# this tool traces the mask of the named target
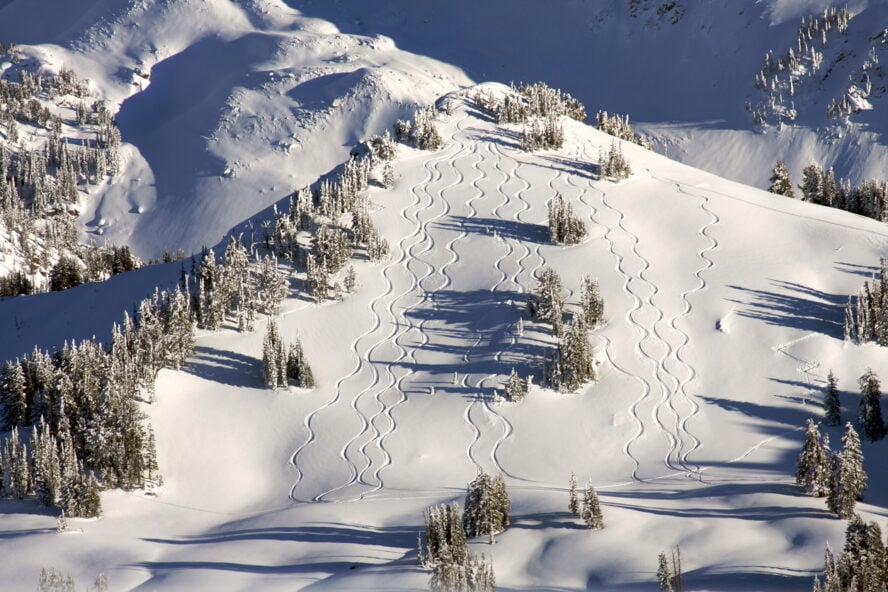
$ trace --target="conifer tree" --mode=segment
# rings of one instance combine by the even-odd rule
[[[807,422],[807,427],[804,446],[798,458],[796,478],[797,484],[804,486],[806,493],[819,497],[827,494],[828,479],[832,477],[828,472],[828,454],[821,443],[821,436],[817,426],[810,418]]]
[[[295,381],[300,388],[313,388],[315,383],[312,371],[305,357],[301,340],[297,338],[295,342],[290,345],[286,361],[286,374],[288,379]]]
[[[530,316],[550,323],[556,335],[561,336],[563,329],[563,301],[561,293],[562,289],[561,278],[553,268],[545,268],[540,275],[536,289],[528,298],[528,309]]]
[[[880,401],[881,397],[880,382],[873,369],[868,369],[858,380],[861,390],[861,396],[859,414],[859,421],[865,438],[871,441],[877,441],[883,439],[886,434],[886,428],[882,415]]]
[[[788,197],[794,197],[794,192],[789,173],[786,165],[783,161],[778,161],[775,166],[769,179],[770,183],[769,192]]]
[[[282,340],[280,336],[276,321],[273,319],[269,319],[265,337],[263,341],[263,355],[262,359],[263,375],[266,386],[273,389],[286,386],[285,382],[281,385],[280,378],[282,364],[285,368],[286,363],[286,359],[281,359]]]
[[[603,521],[603,517],[598,496],[591,483],[585,488],[582,512],[582,518],[588,527],[594,529],[600,529],[604,527]]]
[[[861,492],[866,489],[868,479],[863,467],[863,457],[859,437],[849,421],[842,439],[842,452],[838,455],[835,482],[835,493],[828,502],[832,501],[830,509],[842,519],[850,519],[854,514],[854,508],[857,500],[861,499]]]
[[[673,575],[672,575],[667,558],[665,553],[661,552],[658,557],[657,579],[658,578],[660,592],[675,592],[672,583]]]
[[[506,394],[509,400],[515,402],[523,400],[527,393],[527,386],[525,381],[523,381],[513,367],[506,388]]]
[[[575,474],[571,472],[569,491],[569,506],[568,508],[572,516],[578,518],[582,517],[580,504],[577,489],[577,483]]]
[[[823,406],[824,410],[824,423],[828,426],[837,426],[841,424],[841,407],[839,399],[839,394],[837,386],[837,380],[831,369],[827,377],[827,384],[824,390]]]
[[[604,301],[601,295],[598,282],[588,275],[583,278],[583,283],[581,301],[581,306],[586,316],[589,327],[593,328],[604,322]]]

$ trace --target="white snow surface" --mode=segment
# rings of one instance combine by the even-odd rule
[[[596,179],[594,164],[613,138],[566,120],[567,145],[560,151],[528,154],[517,148],[517,127],[500,127],[458,97],[455,112],[438,123],[447,144],[436,153],[400,149],[395,190],[371,189],[375,222],[394,249],[388,262],[356,262],[359,291],[342,302],[316,305],[294,294],[279,317],[285,338],[301,337],[319,384],[314,390],[269,391],[261,385],[262,322],[251,335],[227,329],[198,337],[196,355],[182,372],[162,371],[150,413],[165,483],[158,493],[106,491],[101,520],[69,520],[72,532],[57,535],[55,516],[31,502],[1,502],[0,550],[5,589],[34,590],[41,567],[56,567],[84,584],[105,571],[114,590],[423,590],[429,575],[416,564],[416,538],[426,506],[463,499],[465,485],[480,469],[505,474],[513,502],[513,525],[492,544],[473,540],[473,551],[492,557],[500,590],[649,590],[655,586],[656,554],[680,544],[688,590],[807,590],[822,567],[823,546],[841,547],[845,524],[827,514],[822,500],[802,497],[792,478],[806,418],[819,416],[819,391],[830,368],[839,378],[848,418],[857,414],[856,378],[868,367],[884,373],[884,350],[841,342],[842,307],[885,254],[888,227],[875,221],[779,197],[624,144],[634,175],[619,185]],[[104,218],[106,239],[130,243],[139,255],[157,256],[163,248],[198,250],[345,160],[352,144],[441,95],[481,80],[546,79],[599,108],[630,113],[670,144],[670,155],[758,185],[784,151],[797,150],[799,169],[809,155],[863,157],[866,177],[886,155],[876,132],[853,133],[834,151],[811,128],[751,132],[741,106],[765,51],[825,2],[691,3],[674,30],[648,13],[634,21],[615,16],[622,3],[566,2],[562,13],[528,0],[508,16],[544,28],[519,36],[502,20],[501,3],[307,2],[205,0],[52,2],[0,0],[0,40],[15,41],[47,67],[71,66],[116,106],[127,150],[125,169],[82,215],[84,234]],[[490,397],[513,369],[536,375],[553,341],[546,327],[528,321],[523,303],[543,265],[559,270],[574,307],[582,276],[590,274],[601,283],[608,321],[593,333],[600,380],[569,396],[536,387],[521,404],[494,404]],[[179,262],[58,293],[0,301],[0,360],[96,334],[101,340],[137,299],[178,280]],[[589,239],[571,248],[546,243],[546,203],[560,192],[587,222]],[[607,528],[590,532],[566,513],[569,473],[596,484]],[[871,485],[858,511],[881,522],[888,507],[883,444],[863,444]],[[719,23],[735,33],[719,51],[700,51],[701,39],[726,38],[722,28],[694,38],[705,11],[744,16]],[[698,57],[714,80],[690,66],[664,71],[664,62]],[[850,4],[856,14],[880,8],[863,0]],[[151,73],[150,81],[133,85],[135,69]]]

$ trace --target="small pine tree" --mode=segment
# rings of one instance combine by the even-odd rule
[[[668,560],[665,553],[661,552],[658,556],[658,563],[657,576],[660,588],[660,592],[674,592],[674,589],[672,585],[673,575],[670,569]]]
[[[786,165],[783,161],[778,161],[775,166],[769,179],[770,183],[769,192],[788,197],[794,197],[794,192],[789,173]]]
[[[269,319],[265,336],[263,342],[263,350],[262,361],[263,375],[266,386],[273,389],[286,386],[286,380],[281,381],[281,375],[286,376],[286,357],[282,356],[283,350],[283,344],[276,321],[273,319]]]
[[[505,388],[506,394],[510,401],[517,402],[523,400],[527,393],[527,386],[524,380],[523,381],[513,367],[510,375],[509,380]]]
[[[592,529],[599,529],[604,528],[602,512],[597,494],[591,483],[585,489],[582,513],[582,517],[587,526]]]
[[[587,322],[591,329],[604,322],[604,301],[601,295],[598,282],[589,276],[583,278],[583,284],[581,300],[581,306],[586,315]]]
[[[880,401],[881,397],[880,382],[873,369],[868,369],[858,380],[861,390],[861,396],[859,412],[859,422],[863,431],[864,437],[871,441],[877,441],[883,439],[886,434],[886,428],[882,415]]]
[[[827,377],[827,384],[824,390],[823,406],[824,410],[824,424],[828,426],[837,426],[841,424],[841,407],[839,399],[839,392],[837,388],[837,380],[831,369]]]
[[[578,497],[577,486],[577,482],[575,474],[571,473],[569,489],[569,504],[568,508],[572,516],[578,518],[582,517],[580,503]]]
[[[295,342],[290,345],[286,362],[286,374],[289,379],[295,381],[300,388],[313,388],[315,384],[314,381],[313,373],[306,359],[301,341],[297,338]]]
[[[561,336],[563,329],[563,301],[561,293],[562,289],[561,278],[553,268],[545,268],[540,275],[537,287],[528,298],[528,311],[531,316],[550,323],[556,335]]]

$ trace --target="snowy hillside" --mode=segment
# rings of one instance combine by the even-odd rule
[[[374,220],[394,246],[390,261],[358,265],[358,293],[341,302],[319,306],[293,297],[278,317],[286,337],[301,336],[319,384],[314,390],[265,390],[260,373],[261,327],[251,335],[227,329],[198,337],[195,357],[184,370],[162,372],[151,413],[166,484],[158,496],[116,491],[102,495],[106,514],[98,521],[70,520],[75,532],[55,534],[55,518],[28,504],[6,502],[5,576],[17,589],[31,586],[41,566],[55,566],[85,582],[105,571],[116,589],[424,589],[428,575],[415,562],[415,543],[425,506],[463,498],[465,485],[480,469],[505,475],[513,502],[513,524],[491,547],[479,539],[471,547],[492,557],[501,589],[651,589],[658,552],[680,544],[689,589],[806,589],[822,565],[823,544],[841,545],[845,523],[830,516],[819,499],[802,497],[792,478],[804,420],[819,413],[819,391],[827,370],[834,369],[847,393],[867,365],[877,368],[882,354],[876,345],[850,346],[841,342],[841,306],[885,248],[888,230],[877,222],[763,193],[681,165],[632,145],[623,146],[635,174],[619,185],[596,177],[598,154],[612,138],[565,119],[565,148],[528,155],[516,145],[516,127],[500,127],[460,97],[439,124],[446,146],[433,154],[402,147],[394,191],[373,190]],[[526,317],[524,301],[543,265],[558,270],[574,304],[582,275],[596,276],[605,295],[607,324],[593,333],[600,380],[574,395],[534,387],[522,403],[494,403],[512,367],[540,382],[541,361],[554,342],[549,328]],[[546,239],[547,202],[562,194],[587,223],[589,239],[574,248],[550,245]],[[594,483],[603,503],[606,529],[590,532],[567,514],[567,478],[571,472]],[[888,502],[877,468],[884,444],[864,447],[872,482],[860,511],[877,517]],[[49,299],[76,303],[82,288],[35,299],[14,318],[39,333]],[[4,328],[6,356],[30,348],[30,336]],[[96,287],[107,306],[127,298],[125,290]],[[843,395],[852,414],[856,396]]]
[[[839,379],[844,420],[857,420],[858,378],[869,368],[884,373],[884,349],[843,340],[843,306],[878,269],[888,245],[888,226],[874,220],[763,192],[775,160],[786,159],[795,182],[812,159],[856,180],[885,175],[885,103],[876,72],[887,8],[874,0],[850,1],[846,37],[829,39],[819,74],[797,84],[784,73],[755,88],[768,49],[779,58],[796,42],[800,20],[836,4],[822,0],[772,0],[748,3],[629,1],[541,3],[446,3],[250,0],[97,0],[85,3],[0,0],[0,40],[17,42],[23,62],[0,64],[0,71],[72,69],[115,114],[122,138],[120,171],[83,190],[79,237],[127,245],[144,258],[214,246],[220,255],[230,237],[263,229],[298,190],[339,169],[357,143],[414,114],[415,105],[437,103],[442,148],[428,152],[402,143],[393,162],[394,188],[386,189],[377,168],[370,177],[369,213],[392,253],[380,262],[355,251],[357,289],[340,300],[313,302],[304,266],[296,265],[277,321],[286,342],[301,338],[317,384],[313,389],[266,389],[261,365],[267,317],[242,333],[231,318],[218,330],[198,330],[194,354],[182,370],[164,369],[143,406],[155,431],[163,485],[150,490],[103,491],[101,519],[69,519],[66,532],[57,532],[57,513],[31,500],[0,500],[3,588],[34,590],[42,567],[73,575],[81,588],[104,572],[112,590],[428,590],[429,572],[417,562],[417,536],[429,505],[464,501],[466,484],[480,471],[504,475],[512,503],[512,525],[490,545],[484,537],[470,539],[470,549],[491,559],[500,590],[656,590],[657,555],[680,545],[687,590],[807,590],[823,568],[824,546],[842,549],[846,525],[794,482],[806,419],[821,417],[820,396],[830,369]],[[191,269],[189,260],[150,267],[56,293],[0,299],[0,362],[93,336],[108,345],[113,325],[156,289],[173,288]],[[543,79],[585,101],[592,122],[598,109],[629,114],[654,141],[654,150],[618,141],[633,173],[619,183],[602,177],[600,162],[615,138],[565,117],[563,148],[525,152],[521,124],[501,124],[474,100],[479,89],[501,100],[510,80]],[[578,310],[584,277],[597,279],[605,302],[605,323],[590,332],[597,379],[571,394],[544,387],[544,365],[558,343],[550,326],[528,315],[527,299],[546,267],[558,271],[569,317]],[[883,521],[888,503],[884,441],[863,445],[870,483],[857,509],[866,520]],[[606,528],[592,531],[567,512],[570,473],[595,485]],[[560,246],[548,240],[548,208],[561,195],[589,233],[579,245]],[[872,87],[863,110],[830,120],[826,106],[847,91],[867,60]],[[512,369],[534,383],[523,402],[501,400]],[[745,105],[772,101],[769,124],[757,127]],[[843,428],[823,427],[838,450]],[[796,100],[797,118],[777,126]]]

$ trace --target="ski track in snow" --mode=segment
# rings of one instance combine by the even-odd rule
[[[360,499],[381,489],[384,485],[378,475],[382,467],[391,464],[390,454],[380,445],[384,434],[374,423],[376,418],[382,416],[389,418],[391,423],[386,435],[395,430],[394,421],[381,398],[382,394],[393,388],[399,392],[398,406],[406,400],[402,387],[404,379],[413,373],[412,369],[406,370],[396,378],[394,366],[412,357],[412,350],[408,352],[401,341],[413,330],[418,330],[423,344],[428,341],[420,327],[415,326],[407,315],[409,311],[427,300],[427,292],[422,283],[434,273],[434,267],[421,259],[422,255],[434,250],[435,242],[429,231],[429,224],[449,213],[449,207],[445,201],[443,210],[427,218],[422,218],[419,213],[429,213],[436,202],[435,196],[428,188],[443,181],[444,175],[441,165],[452,163],[465,148],[452,143],[440,158],[428,160],[427,170],[431,168],[429,181],[424,184],[423,191],[428,198],[428,206],[416,209],[416,219],[420,240],[409,246],[399,261],[411,276],[411,286],[399,296],[389,302],[386,308],[392,322],[392,331],[382,338],[367,351],[366,358],[371,361],[374,350],[391,342],[398,352],[396,359],[384,363],[389,382],[369,397],[376,408],[371,411],[362,411],[359,407],[361,397],[378,385],[378,381],[353,399],[352,408],[362,421],[362,429],[342,448],[341,457],[346,458],[356,455],[361,462],[349,460],[353,468],[353,475],[350,481],[318,496],[320,502],[339,491],[339,498],[351,500]],[[382,463],[374,468],[371,478],[375,479],[376,484],[366,481],[366,475],[375,464],[369,455],[368,446],[374,442],[383,458]],[[395,312],[396,303],[415,293],[416,300]],[[360,491],[354,498],[345,496],[345,490],[355,485]],[[414,268],[414,262],[426,268],[422,278]],[[352,452],[358,441],[367,435],[369,439]],[[448,187],[458,186],[461,179],[457,176]],[[415,184],[410,191],[415,192],[419,186]],[[445,170],[453,170],[448,165]]]
[[[315,496],[312,501],[325,501],[326,496],[357,482],[359,474],[356,464],[347,457],[347,447],[369,429],[370,421],[357,407],[358,398],[379,384],[379,373],[369,356],[380,344],[387,343],[397,332],[398,323],[393,308],[395,302],[413,290],[417,283],[413,276],[410,287],[393,299],[398,270],[407,268],[406,263],[414,246],[425,239],[422,234],[425,229],[420,222],[420,214],[431,205],[431,195],[427,204],[416,188],[430,183],[438,171],[433,170],[436,164],[451,159],[454,153],[446,150],[437,158],[429,159],[425,164],[426,178],[414,184],[409,190],[415,199],[398,213],[408,223],[417,225],[415,230],[401,239],[398,244],[399,258],[389,262],[381,271],[387,282],[384,291],[373,299],[368,307],[373,317],[372,327],[353,341],[350,348],[355,359],[355,366],[351,373],[337,381],[332,398],[308,414],[303,423],[308,434],[306,440],[291,456],[291,463],[297,471],[296,481],[291,489],[290,498],[295,501],[300,501],[296,491],[304,479],[304,474],[299,461],[300,457],[318,438],[312,422],[320,413],[332,409],[342,399],[343,387],[346,382],[363,374],[368,367],[372,377],[369,384],[355,396],[351,405],[356,414],[360,417],[362,426],[359,434],[350,440],[341,451],[340,457],[348,464],[352,474],[347,483]],[[362,348],[358,344],[370,340],[382,330],[382,315],[377,309],[378,305],[386,301],[383,308],[393,322],[389,334],[377,338],[370,347]]]
[[[639,252],[640,238],[626,227],[625,214],[612,203],[606,192],[590,182],[589,187],[601,195],[601,207],[616,216],[616,223],[606,223],[602,216],[604,212],[595,208],[581,196],[581,201],[592,208],[589,220],[602,224],[607,229],[604,236],[610,252],[616,259],[616,269],[624,277],[623,290],[633,298],[633,306],[626,314],[626,320],[639,331],[641,338],[636,344],[635,350],[653,366],[653,376],[658,386],[659,396],[650,401],[655,388],[645,377],[632,376],[642,384],[642,394],[630,407],[630,412],[637,425],[637,431],[625,444],[623,451],[634,462],[633,479],[640,479],[638,461],[631,448],[647,433],[641,413],[642,406],[651,404],[650,417],[659,432],[666,436],[669,448],[663,462],[670,471],[682,469],[691,470],[686,466],[685,437],[691,441],[689,448],[696,451],[700,441],[686,430],[689,417],[683,417],[675,405],[675,394],[683,392],[683,398],[691,402],[691,416],[697,415],[699,408],[686,394],[687,384],[695,378],[696,372],[677,352],[690,338],[675,325],[675,319],[691,311],[684,294],[685,310],[667,323],[662,309],[653,300],[663,296],[659,288],[647,275],[652,263]],[[600,336],[605,343],[605,354],[609,361],[621,374],[632,375],[626,369],[615,363],[611,341],[606,337]],[[682,344],[675,346],[664,336],[664,323],[679,335]],[[684,380],[669,368],[668,360],[673,360],[685,369],[686,376]],[[618,253],[618,243],[620,239],[629,241],[628,253],[623,246],[623,254]],[[589,160],[585,144],[580,142],[582,160]],[[640,266],[637,272],[631,272],[627,261],[631,258],[635,266]],[[666,415],[672,415],[673,430],[667,424]],[[646,295],[632,285],[636,283],[645,288]],[[658,356],[657,350],[664,352]]]

